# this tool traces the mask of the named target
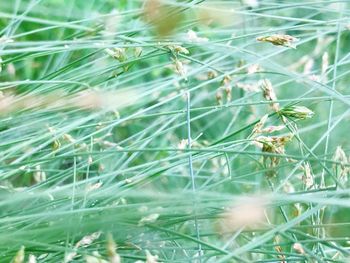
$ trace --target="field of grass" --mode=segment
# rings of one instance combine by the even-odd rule
[[[344,0],[227,0],[0,0],[0,263],[69,262],[104,263],[137,262],[155,263],[160,262],[350,262],[350,102],[350,0]]]

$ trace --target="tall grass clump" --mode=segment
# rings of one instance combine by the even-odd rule
[[[0,262],[85,262],[90,263],[105,262],[346,262],[350,260],[349,144],[350,118],[350,2],[343,0],[318,1],[239,0],[231,1],[194,0],[137,0],[131,1],[87,0],[2,0],[0,7]]]

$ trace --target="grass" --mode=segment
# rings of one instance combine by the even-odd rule
[[[349,149],[348,132],[350,128],[348,84],[350,80],[350,4],[346,1],[306,1],[302,2],[269,0],[251,1],[155,1],[108,1],[15,0],[0,3],[0,162],[0,262],[148,262],[346,262],[350,259],[349,234]]]

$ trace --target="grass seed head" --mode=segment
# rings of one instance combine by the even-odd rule
[[[225,75],[222,81],[221,86],[222,84],[222,89],[223,89],[226,95],[226,98],[227,102],[231,101],[232,96],[232,92],[231,81],[232,80],[230,76],[226,75]]]
[[[35,168],[35,170],[33,176],[34,180],[36,183],[40,183],[46,181],[46,173],[42,170],[40,165],[36,165]]]
[[[340,163],[340,165],[336,164],[333,164],[333,168],[337,173],[337,167],[339,167],[339,179],[341,179],[342,183],[346,183],[348,181],[348,177],[350,173],[350,166],[349,168],[350,162],[347,157],[345,152],[344,151],[341,146],[337,146],[336,150],[333,156],[332,160]]]
[[[279,46],[283,46],[293,48],[295,49],[296,48],[295,44],[299,39],[289,35],[277,34],[276,35],[266,36],[262,36],[257,38],[257,41],[264,42],[268,42],[273,44],[274,45]]]
[[[303,167],[304,174],[303,177],[303,181],[307,189],[311,189],[314,185],[314,176],[312,175],[310,163],[306,162]]]
[[[258,64],[254,64],[250,65],[247,69],[247,74],[249,75],[254,74],[260,71],[261,71],[261,66]]]
[[[158,219],[160,215],[156,213],[152,214],[151,214],[140,219],[139,223],[137,224],[140,226],[142,226],[149,223],[153,223]]]
[[[305,252],[301,243],[294,243],[293,248],[297,253],[301,254],[305,254]]]
[[[243,0],[243,3],[249,7],[254,8],[258,7],[259,5],[259,1],[257,0]]]
[[[35,255],[31,254],[30,254],[28,258],[28,263],[36,263],[37,261]]]
[[[260,87],[263,93],[263,97],[267,100],[273,102],[270,104],[273,110],[277,112],[279,109],[279,104],[275,102],[277,99],[276,93],[275,92],[270,81],[267,79],[261,80]]]
[[[214,71],[210,70],[212,71],[208,71],[207,75],[207,79],[213,79],[217,77],[218,75],[216,71]]]
[[[285,126],[283,125],[279,125],[277,126],[270,126],[265,128],[260,131],[263,133],[272,133],[278,131],[279,131],[285,128]]]
[[[159,263],[158,258],[159,258],[158,255],[152,255],[148,250],[144,251],[146,252],[146,263]]]
[[[187,55],[190,53],[187,49],[179,45],[172,45],[168,46],[169,49],[174,52],[178,54],[181,53]]]
[[[261,118],[257,124],[256,123],[253,129],[252,134],[253,135],[262,133],[262,129],[269,116],[268,115],[267,113],[266,115],[265,115]]]
[[[23,246],[22,245],[16,254],[12,261],[12,263],[22,263],[24,262],[25,254],[25,247]]]
[[[108,234],[107,239],[107,253],[109,260],[110,263],[119,263],[121,262],[121,258],[119,254],[117,254],[116,249],[117,251],[117,246],[114,240],[112,235],[110,234]]]
[[[196,32],[192,30],[189,30],[187,33],[187,39],[189,42],[198,43],[208,42],[208,38],[200,37],[198,37]]]
[[[299,119],[301,120],[306,119],[313,117],[314,113],[313,111],[304,106],[292,106],[284,108],[278,113],[281,113],[279,114],[288,118]]]
[[[221,88],[217,89],[216,94],[215,93],[216,100],[219,105],[222,105],[223,101],[223,94],[221,89],[219,89]]]
[[[140,57],[143,51],[142,47],[135,47],[134,51],[134,55],[136,58]]]
[[[183,63],[179,60],[178,59],[174,59],[175,69],[178,74],[186,80],[187,78],[187,70]]]
[[[261,145],[262,152],[283,155],[285,152],[285,145],[291,140],[293,136],[291,135],[287,135],[285,136],[272,136],[268,137],[264,136],[260,136],[256,138],[255,137],[255,141],[259,147]],[[264,155],[263,158],[263,163],[264,167],[269,170],[265,173],[268,177],[272,177],[276,176],[275,168],[279,165],[281,158],[280,156],[274,156]]]
[[[111,263],[97,256],[87,255],[83,258],[85,258],[85,262],[88,263]]]
[[[76,243],[75,248],[83,247],[91,245],[94,241],[100,237],[101,233],[102,232],[95,232],[90,235],[84,236],[81,240]]]
[[[109,49],[110,48],[105,49],[106,53],[112,57],[116,59],[120,62],[123,62],[127,60],[126,50],[123,48],[113,47],[115,48]]]

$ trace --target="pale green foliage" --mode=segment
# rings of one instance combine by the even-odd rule
[[[213,1],[209,0],[179,1],[41,0],[2,1],[0,5],[0,253],[1,262],[148,262],[345,262],[349,256],[349,143],[350,3],[346,1],[279,1],[275,0]]]

